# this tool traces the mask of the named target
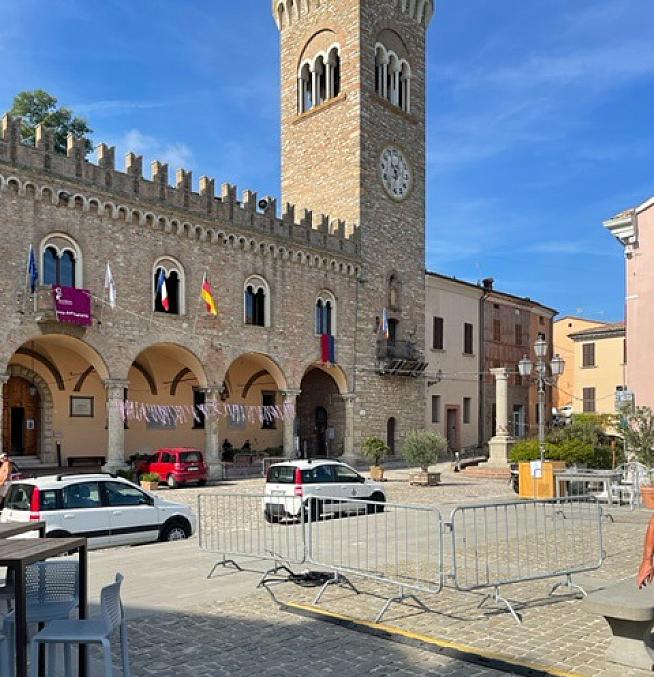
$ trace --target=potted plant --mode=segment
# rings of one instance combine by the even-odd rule
[[[372,480],[377,481],[383,481],[384,477],[384,469],[381,463],[384,457],[389,453],[389,449],[384,441],[377,437],[371,436],[364,441],[361,449],[363,454],[369,459],[372,464],[370,468],[370,475]]]
[[[141,475],[140,482],[141,487],[147,491],[153,491],[158,490],[159,487],[160,477],[157,473],[153,473],[149,472]]]
[[[627,450],[635,455],[637,460],[649,468],[654,464],[654,413],[650,407],[638,407],[634,412],[625,416],[621,425],[624,435]],[[649,473],[645,478],[641,479],[640,492],[642,499],[643,506],[649,509],[654,509],[654,486],[652,486],[651,476]]]
[[[420,472],[410,474],[410,484],[422,486],[436,486],[440,481],[440,473],[429,473],[429,465],[435,462],[447,450],[447,441],[440,435],[425,431],[417,431],[408,435],[402,449],[403,456],[410,465],[420,467]]]

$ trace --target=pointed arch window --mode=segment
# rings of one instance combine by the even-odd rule
[[[171,315],[183,315],[185,311],[185,278],[183,266],[176,260],[170,257],[160,257],[153,267],[152,287],[153,293],[153,312],[164,313]]]
[[[336,333],[336,303],[333,294],[327,291],[321,291],[317,298],[315,309],[315,333],[318,335],[330,335],[334,336]]]
[[[268,284],[264,279],[258,276],[252,276],[246,280],[244,287],[244,323],[250,325],[264,327],[270,326],[270,292]]]
[[[41,285],[57,285],[71,287],[82,287],[82,258],[81,251],[77,243],[69,236],[59,233],[53,233],[45,238],[41,244]]]

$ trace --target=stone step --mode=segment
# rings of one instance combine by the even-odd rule
[[[484,465],[480,465],[478,466],[471,466],[464,469],[461,474],[467,476],[469,476],[481,479],[488,479],[508,481],[512,475],[509,467],[504,468]]]

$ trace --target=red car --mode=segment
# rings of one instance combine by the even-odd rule
[[[202,452],[196,449],[188,448],[165,448],[153,453],[149,458],[136,461],[135,467],[138,480],[144,473],[155,473],[159,475],[160,481],[165,483],[172,489],[188,483],[196,483],[200,486],[205,486],[208,476],[208,467],[205,465]]]

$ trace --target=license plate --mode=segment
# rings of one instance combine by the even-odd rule
[[[199,469],[199,467],[195,466],[191,467],[190,467],[186,470],[191,471],[198,471]]]
[[[278,491],[274,490],[270,492],[272,496],[284,496],[286,495],[284,491],[276,490]]]

